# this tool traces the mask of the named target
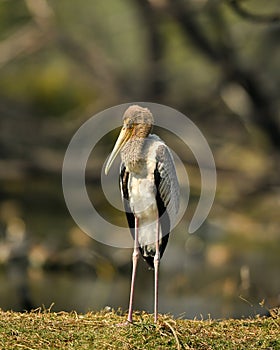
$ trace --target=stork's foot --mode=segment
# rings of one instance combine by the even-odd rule
[[[133,322],[128,320],[127,321],[116,324],[116,327],[127,327],[133,325]]]

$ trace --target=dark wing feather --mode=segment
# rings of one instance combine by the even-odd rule
[[[126,171],[126,168],[123,162],[121,165],[120,178],[120,188],[122,196],[124,208],[125,210],[128,223],[131,233],[134,240],[135,235],[134,230],[135,232],[135,217],[133,213],[129,204],[128,182],[129,180],[129,173],[130,172]]]
[[[175,221],[179,208],[179,194],[180,190],[176,172],[174,161],[172,155],[170,151],[166,145],[162,144],[157,148],[156,155],[156,169],[159,173],[160,179],[158,186],[158,190],[159,194],[170,217],[172,223]]]
[[[154,171],[154,179],[157,192],[156,193],[156,199],[159,215],[160,224],[162,233],[162,237],[160,247],[160,256],[162,256],[166,248],[168,242],[170,229],[170,218],[167,209],[170,199],[171,183],[168,174],[166,171],[165,164],[167,159],[169,163],[169,154],[167,154],[168,150],[164,144],[158,147],[156,155],[156,167]]]

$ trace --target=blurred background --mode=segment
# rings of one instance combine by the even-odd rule
[[[0,308],[24,311],[44,305],[55,310],[75,310],[82,312],[108,307],[127,309],[130,284],[131,250],[109,247],[93,240],[78,228],[66,208],[62,192],[61,173],[64,154],[73,134],[90,116],[114,105],[135,101],[148,101],[168,105],[187,115],[201,130],[211,147],[217,166],[217,191],[214,204],[207,220],[195,234],[189,235],[186,229],[198,202],[200,191],[200,175],[198,166],[190,151],[178,148],[178,140],[162,130],[156,131],[178,154],[186,167],[190,182],[190,203],[184,218],[174,231],[161,263],[160,280],[160,311],[188,318],[199,317],[238,317],[266,313],[268,309],[280,305],[280,218],[279,214],[280,202],[279,154],[280,146],[280,5],[278,0],[257,0],[106,0],[84,1],[64,0],[0,0]],[[87,185],[97,207],[109,217],[114,215],[100,191],[100,170],[115,141],[116,133],[112,133],[100,142],[87,171]],[[153,298],[153,274],[141,260],[136,285],[135,308],[152,312]],[[129,230],[123,231],[130,240]],[[118,220],[125,222],[124,214]]]

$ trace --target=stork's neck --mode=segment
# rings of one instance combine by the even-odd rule
[[[142,171],[142,170],[145,165],[145,160],[146,156],[145,147],[146,138],[142,137],[133,137],[125,144],[121,152],[121,156],[122,160],[127,168],[130,172],[138,173]]]

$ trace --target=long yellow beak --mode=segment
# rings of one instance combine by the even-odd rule
[[[112,152],[111,153],[107,162],[105,169],[105,174],[107,175],[112,164],[115,159],[123,147],[126,142],[127,142],[131,135],[131,130],[125,127],[124,126],[121,130],[119,135]]]

